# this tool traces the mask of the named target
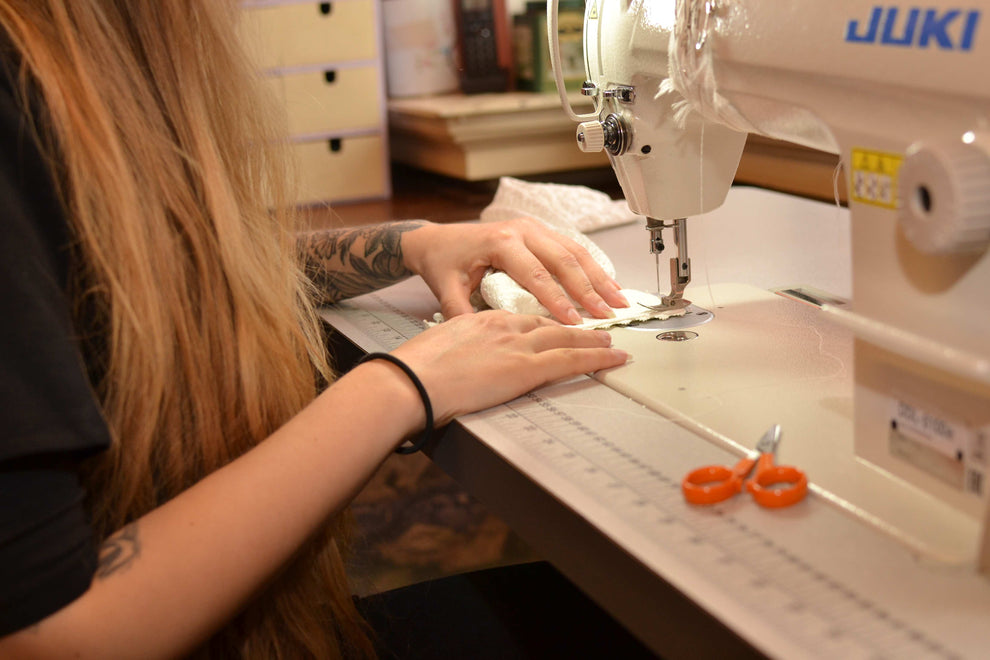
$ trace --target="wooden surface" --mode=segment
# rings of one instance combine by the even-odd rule
[[[590,154],[581,152],[575,142],[575,124],[562,112],[557,94],[517,92],[513,93],[468,95],[458,94],[388,101],[392,161],[468,181],[482,182],[500,175],[522,176],[587,169],[608,169],[608,161],[604,152]],[[837,196],[832,178],[839,158],[834,155],[763,137],[750,135],[735,181],[823,200],[845,199],[844,181],[840,181]],[[573,93],[570,101],[576,112],[589,112],[591,100]]]
[[[498,185],[498,179],[468,181],[426,171],[400,164],[393,164],[391,171],[393,194],[390,199],[355,203],[341,203],[330,206],[313,206],[306,209],[307,217],[313,228],[370,224],[403,219],[427,219],[437,222],[451,222],[477,219],[481,211],[491,202]],[[837,156],[765,138],[750,136],[735,181],[739,184],[753,185],[825,201],[834,201],[833,177],[838,160]],[[623,196],[611,167],[599,167],[590,169],[518,177],[530,181],[543,181],[586,186],[603,191],[617,199]],[[838,179],[839,200],[844,204],[846,200],[845,176]]]
[[[393,197],[387,200],[310,207],[304,210],[312,228],[360,225],[407,219],[426,219],[437,222],[452,222],[477,219],[482,211],[492,200],[498,185],[498,179],[471,182],[423,171],[395,163],[392,168]],[[587,186],[606,192],[614,198],[621,197],[621,190],[611,168],[594,169],[537,176],[519,177],[531,181],[547,181],[566,184]]]
[[[847,201],[845,176],[839,176],[837,181],[833,180],[839,160],[838,156],[775,140],[754,135],[750,135],[734,181],[830,202],[837,197],[844,205]]]
[[[562,112],[559,96],[555,93],[511,92],[507,93],[469,95],[459,94],[388,101],[392,161],[470,181],[481,181],[504,175],[519,176],[607,167],[608,161],[605,153],[583,153],[575,145],[575,124]],[[573,92],[569,101],[578,113],[592,110],[591,100]]]

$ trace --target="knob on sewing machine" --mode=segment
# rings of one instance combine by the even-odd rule
[[[990,235],[990,158],[984,149],[989,137],[978,138],[976,132],[968,131],[959,138],[928,143],[916,143],[909,147],[899,174],[902,197],[900,220],[905,236],[922,252],[937,254],[984,250]]]

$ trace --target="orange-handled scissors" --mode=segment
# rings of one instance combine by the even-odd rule
[[[746,457],[733,467],[710,465],[692,470],[682,480],[682,491],[686,500],[692,504],[707,505],[723,501],[742,491],[743,479],[756,467],[755,475],[746,483],[746,487],[756,502],[763,507],[776,508],[793,505],[805,497],[808,487],[807,475],[797,467],[776,465],[774,461],[774,454],[781,437],[780,424],[775,424],[765,433],[756,446],[757,455]]]

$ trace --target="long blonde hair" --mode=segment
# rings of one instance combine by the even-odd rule
[[[230,0],[0,0],[0,21],[22,59],[22,87],[39,92],[45,114],[38,127],[53,143],[53,170],[75,241],[74,300],[96,390],[113,438],[112,449],[97,458],[87,475],[92,520],[101,538],[151,510],[265,438],[313,398],[319,379],[329,378],[318,325],[294,251],[295,215],[291,210],[284,142],[234,33],[236,5]],[[260,657],[370,655],[368,641],[349,595],[339,544],[346,525],[333,520],[243,613],[203,649],[214,654]]]

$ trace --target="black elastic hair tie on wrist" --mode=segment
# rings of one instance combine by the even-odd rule
[[[418,441],[411,444],[404,444],[395,449],[395,453],[402,454],[409,454],[414,453],[422,449],[430,438],[433,430],[434,420],[432,405],[424,385],[410,367],[401,360],[390,353],[380,352],[374,352],[366,355],[359,360],[358,365],[372,360],[379,359],[387,361],[398,367],[405,373],[415,386],[422,400],[425,409],[426,423],[424,433]]]

